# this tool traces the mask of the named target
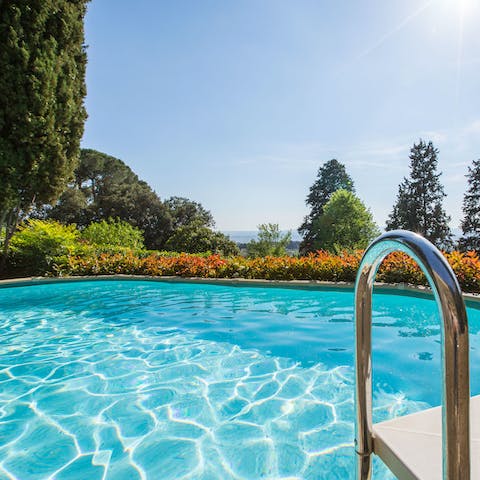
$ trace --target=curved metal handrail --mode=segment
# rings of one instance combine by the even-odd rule
[[[387,255],[395,251],[401,251],[412,257],[419,265],[428,280],[440,309],[442,324],[442,368],[443,372],[442,411],[443,478],[450,480],[470,480],[470,461],[469,406],[470,401],[468,324],[465,306],[459,285],[454,273],[441,252],[428,241],[419,235],[408,231],[398,230],[385,233],[372,242],[364,254],[357,275],[355,287],[355,318],[356,340],[355,356],[356,384],[356,426],[355,441],[357,457],[356,479],[369,480],[372,472],[371,457],[373,450],[372,425],[372,371],[371,348],[372,298],[374,280],[380,264]]]

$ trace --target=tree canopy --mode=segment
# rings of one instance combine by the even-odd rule
[[[474,160],[471,167],[468,168],[467,180],[468,182],[467,190],[464,196],[463,205],[463,211],[464,217],[461,223],[461,228],[463,234],[459,242],[459,248],[462,250],[471,250],[480,251],[480,160]]]
[[[213,217],[210,211],[207,210],[199,203],[183,197],[174,196],[165,200],[164,203],[172,220],[172,229],[176,229],[182,227],[195,223],[199,224],[199,225],[212,228],[215,224]]]
[[[237,246],[221,233],[213,231],[214,221],[212,214],[199,203],[183,197],[171,197],[163,202],[147,183],[143,181],[120,159],[92,149],[82,149],[80,157],[80,162],[75,172],[74,179],[63,193],[55,206],[42,212],[36,212],[37,217],[54,219],[64,223],[75,223],[81,227],[85,227],[93,222],[111,219],[120,219],[143,231],[145,246],[150,249],[180,251],[188,253],[197,253],[203,251],[238,253]]]
[[[354,193],[354,183],[350,176],[347,174],[345,166],[336,159],[332,159],[319,168],[316,181],[311,187],[305,203],[311,207],[310,213],[305,217],[303,224],[297,229],[303,238],[300,247],[300,253],[305,254],[314,251],[318,238],[317,221],[322,214],[325,206],[335,191],[343,189]]]
[[[421,140],[412,146],[410,156],[410,177],[404,179],[400,185],[396,202],[386,224],[387,230],[398,229],[405,229],[419,233],[441,248],[447,249],[451,247],[451,233],[448,225],[449,219],[442,205],[443,199],[446,195],[440,180],[441,172],[437,174],[438,158],[438,151],[431,142],[427,143]]]
[[[66,223],[74,222],[81,226],[86,226],[94,221],[106,220],[110,218],[117,218],[125,221],[139,228],[144,232],[145,244],[149,249],[161,249],[172,232],[172,220],[167,208],[163,204],[158,196],[147,183],[141,180],[124,162],[119,159],[91,149],[82,149],[79,164],[75,172],[74,180],[61,196],[57,204],[46,213],[48,217]]]
[[[371,213],[359,199],[350,191],[340,189],[335,192],[324,207],[323,212],[315,221],[315,227],[317,234],[313,246],[315,250],[325,250],[336,252],[343,250],[363,249],[380,233],[374,221]]]
[[[199,203],[183,197],[173,196],[164,201],[164,204],[172,221],[172,227],[169,237],[164,246],[165,250],[186,253],[198,253],[207,252],[217,253],[227,256],[237,255],[241,252],[235,242],[231,241],[229,237],[220,232],[213,230],[215,223],[211,212],[207,210]]]
[[[287,252],[287,247],[291,240],[291,232],[287,232],[286,234],[282,235],[278,224],[269,223],[265,224],[258,225],[258,240],[252,240],[246,245],[248,256],[253,257],[278,256],[284,256]]]
[[[0,226],[6,230],[4,253],[21,216],[28,214],[34,203],[49,203],[55,201],[70,180],[79,155],[79,147],[86,117],[83,101],[86,93],[85,80],[86,57],[83,22],[87,1],[53,0],[3,0],[0,5],[0,157]]]
[[[210,228],[198,222],[194,222],[180,227],[176,229],[168,240],[165,245],[165,250],[184,253],[202,253],[206,252],[217,253],[226,256],[238,255],[240,253],[237,245],[221,232],[215,232]]]

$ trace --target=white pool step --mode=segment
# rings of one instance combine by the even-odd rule
[[[437,407],[373,425],[374,451],[398,478],[404,480],[442,480],[442,444],[441,407]],[[480,395],[471,398],[470,408],[471,458],[471,479],[480,479]]]

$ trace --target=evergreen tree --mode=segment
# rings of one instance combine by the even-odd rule
[[[164,204],[168,211],[172,219],[173,230],[194,223],[196,223],[202,226],[213,228],[215,224],[213,217],[210,211],[206,210],[200,203],[193,201],[187,198],[174,196],[164,201]]]
[[[464,251],[472,250],[480,252],[480,160],[474,160],[472,166],[468,168],[468,172],[467,176],[468,182],[468,187],[463,200],[463,208],[464,218],[461,223],[463,235],[459,242],[459,248]]]
[[[410,177],[403,180],[399,187],[397,199],[386,225],[386,230],[404,229],[416,232],[422,235],[440,248],[449,249],[452,245],[451,233],[448,224],[450,218],[446,213],[442,205],[443,199],[446,195],[439,180],[441,173],[437,173],[438,156],[438,150],[434,148],[432,142],[427,143],[421,140],[412,146],[410,156]]]
[[[380,233],[374,221],[371,213],[357,196],[351,192],[343,189],[340,189],[335,192],[324,207],[323,212],[315,221],[315,227],[318,233],[313,244],[314,250],[328,250],[336,253],[345,249],[349,250],[364,249]]]
[[[86,93],[85,78],[86,58],[83,21],[86,10],[87,0],[1,0],[0,5],[0,176],[0,230],[4,233],[3,252],[5,258],[10,239],[21,217],[27,215],[35,203],[50,203],[58,197],[71,177],[79,156],[79,146],[86,116],[83,100]]]
[[[145,244],[149,249],[161,249],[173,231],[172,220],[168,210],[157,195],[146,182],[140,180],[136,174],[121,160],[103,153],[90,149],[81,149],[80,162],[75,172],[75,179],[63,193],[58,202],[52,209],[48,209],[45,216],[59,221],[63,223],[76,223],[81,227],[86,226],[92,222],[116,218],[123,220],[139,228],[144,232]]]
[[[183,225],[176,229],[166,243],[164,248],[169,251],[188,253],[202,253],[209,252],[226,256],[234,256],[240,253],[238,246],[227,236],[220,232],[215,231],[198,221],[193,221],[192,223]]]
[[[344,189],[353,193],[355,191],[353,181],[347,173],[344,165],[335,159],[332,159],[324,164],[318,171],[317,178],[312,186],[306,200],[306,204],[310,206],[311,210],[304,220],[303,224],[299,227],[298,231],[303,238],[299,248],[300,254],[304,255],[315,250],[314,244],[316,243],[318,232],[318,219],[323,214],[323,210],[333,193],[340,189]]]
[[[73,180],[62,194],[54,207],[47,206],[34,212],[34,217],[53,219],[65,224],[75,223],[80,227],[85,227],[93,222],[111,219],[119,219],[127,222],[143,231],[145,244],[148,249],[169,249],[194,253],[200,251],[192,247],[193,238],[198,238],[199,248],[231,254],[235,250],[221,233],[211,230],[215,223],[212,214],[199,203],[182,197],[172,197],[163,202],[147,183],[143,181],[120,159],[92,149],[82,149],[79,162]]]

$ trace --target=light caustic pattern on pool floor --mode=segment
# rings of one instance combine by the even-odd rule
[[[318,364],[305,368],[290,360],[269,356],[233,345],[198,339],[180,331],[137,325],[108,325],[78,313],[67,321],[67,313],[36,311],[2,320],[3,339],[0,361],[0,478],[28,480],[49,478],[58,480],[87,479],[131,480],[138,479],[344,479],[353,478],[353,391],[351,367],[325,368]],[[413,411],[419,406],[400,397],[383,394],[377,400],[377,418]],[[376,478],[391,478],[381,466],[376,473]]]

